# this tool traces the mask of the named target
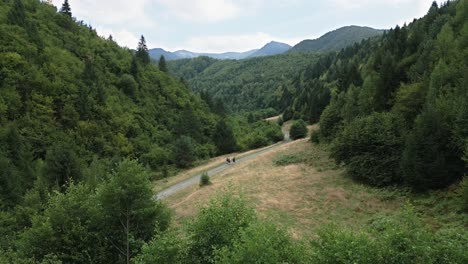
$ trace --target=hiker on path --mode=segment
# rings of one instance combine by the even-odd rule
[[[233,164],[234,163],[236,162],[236,158],[234,156],[232,159]]]

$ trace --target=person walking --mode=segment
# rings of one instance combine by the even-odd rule
[[[234,163],[236,162],[236,158],[234,156],[232,159],[233,164]]]

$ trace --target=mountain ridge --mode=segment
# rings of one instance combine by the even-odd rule
[[[347,26],[336,29],[329,32],[316,39],[310,39],[304,40],[297,44],[288,51],[291,52],[301,52],[324,51],[338,51],[348,46],[361,41],[362,40],[381,35],[385,30],[374,29],[374,28],[363,26],[350,25],[352,26]]]

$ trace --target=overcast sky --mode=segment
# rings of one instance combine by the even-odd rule
[[[147,40],[149,48],[160,47],[170,51],[182,49],[199,52],[245,51],[261,47],[272,40],[283,42],[293,45],[304,39],[314,39],[333,29],[348,25],[368,26],[379,29],[387,29],[425,15],[433,0],[262,0],[69,0],[74,17],[92,25],[100,35],[107,36],[111,34],[120,45],[135,48],[142,33]],[[64,0],[53,0],[54,5],[60,7]]]

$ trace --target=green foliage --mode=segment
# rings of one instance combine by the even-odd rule
[[[248,121],[248,116],[242,115],[234,115],[229,118],[228,121],[233,130],[234,135],[238,144],[239,150],[245,150],[258,148],[266,146],[283,140],[284,136],[282,132],[281,127],[276,123],[263,120],[256,121],[252,123]]]
[[[329,227],[322,229],[319,233],[319,239],[312,241],[312,257],[313,263],[380,263],[384,263],[382,257],[377,254],[378,250],[378,246],[376,242],[363,233],[355,233],[345,230],[336,230],[336,228]]]
[[[7,15],[8,23],[14,25],[16,25],[24,27],[26,24],[26,14],[24,5],[22,0],[16,0],[13,2],[13,6],[10,10]]]
[[[398,214],[392,217],[380,216],[373,219],[367,234],[363,232],[358,233],[344,229],[340,229],[327,227],[319,232],[319,239],[312,241],[312,263],[463,263],[467,261],[468,254],[462,249],[468,245],[467,233],[463,228],[443,229],[434,233],[429,230],[415,213],[413,208],[407,206]]]
[[[350,176],[356,179],[372,185],[381,186],[397,184],[402,182],[401,175],[398,169],[403,145],[403,141],[399,127],[400,119],[395,115],[388,113],[376,113],[367,117],[358,119],[352,122],[338,135],[333,144],[332,151],[332,155],[338,163],[344,163]]]
[[[189,263],[213,263],[215,249],[219,249],[225,246],[231,246],[235,240],[239,236],[242,229],[247,227],[254,221],[255,217],[253,209],[248,206],[243,198],[235,197],[232,193],[228,192],[211,201],[209,205],[201,210],[197,217],[189,226],[189,232],[191,239],[190,245],[188,251],[188,255],[190,259]]]
[[[277,166],[284,166],[292,164],[300,163],[304,161],[306,159],[302,156],[296,155],[279,155],[273,159],[273,163]]]
[[[224,263],[228,264],[233,263],[262,263],[266,264],[271,263],[308,263],[304,249],[296,242],[284,231],[271,224],[256,221],[240,232],[239,237],[235,240],[231,246],[226,246],[216,251],[215,254],[216,263]]]
[[[173,157],[177,166],[184,168],[190,167],[192,165],[196,158],[194,142],[192,138],[185,136],[181,136],[175,143],[173,151]]]
[[[45,162],[45,166],[44,179],[46,184],[51,188],[62,191],[66,188],[68,184],[73,181],[77,182],[81,180],[82,176],[82,166],[79,159],[74,151],[70,145],[62,142],[56,142],[47,152]]]
[[[68,16],[69,17],[71,17],[72,16],[70,4],[69,4],[68,0],[64,0],[64,4],[63,2],[62,6],[60,10],[60,13],[62,13]]]
[[[236,139],[231,128],[226,122],[225,120],[220,120],[217,124],[214,132],[213,139],[216,146],[218,148],[219,154],[223,154],[235,152],[238,148],[237,144]]]
[[[144,245],[142,249],[142,253],[137,257],[135,263],[138,264],[165,263],[184,263],[187,255],[187,251],[188,243],[187,238],[181,236],[174,232],[169,231],[162,234],[156,235],[149,243]]]
[[[127,160],[123,160],[118,166],[108,182],[104,183],[97,191],[97,198],[101,206],[103,217],[100,222],[102,231],[107,240],[112,246],[108,249],[109,257],[108,262],[122,262],[122,260],[127,260],[139,252],[143,243],[151,240],[156,230],[163,231],[168,227],[170,219],[170,214],[168,209],[161,203],[155,200],[148,174],[142,166],[135,161]]]
[[[462,209],[466,212],[468,212],[468,177],[465,176],[462,180],[460,184],[461,201]]]
[[[205,172],[201,175],[200,180],[200,184],[198,185],[203,186],[210,185],[211,183],[210,178],[208,174],[208,173]]]
[[[168,71],[165,58],[162,54],[159,60],[158,64],[160,71],[167,72],[168,72]]]
[[[51,199],[48,206],[43,215],[39,215],[33,218],[32,227],[23,233],[18,245],[21,253],[28,257],[34,257],[40,261],[52,254],[65,263],[84,263],[90,261],[101,263],[106,262],[105,253],[105,248],[99,232],[99,221],[101,218],[101,213],[92,193],[85,185],[70,185],[65,194],[57,193]]]
[[[298,54],[294,53],[254,58],[242,60],[216,60],[203,57],[190,60],[180,60],[168,62],[169,71],[186,80],[192,89],[197,92],[206,92],[211,95],[214,99],[223,101],[227,109],[233,112],[251,111],[273,107],[276,111],[281,110],[277,101],[281,97],[277,92],[280,83],[286,80],[292,79],[296,74],[304,69],[307,65],[316,60],[319,56],[315,53]]]
[[[150,59],[148,51],[148,48],[146,44],[146,41],[143,35],[142,35],[138,44],[137,50],[135,54],[135,56],[142,65],[147,65],[150,63]]]
[[[297,139],[306,137],[308,133],[307,124],[302,120],[297,120],[299,121],[295,121],[291,127],[290,131],[290,135],[291,139],[295,140]]]
[[[417,190],[424,190],[445,187],[452,183],[463,175],[465,164],[461,159],[461,155],[451,146],[450,131],[446,129],[443,123],[441,114],[434,111],[428,111],[421,114],[415,121],[415,128],[408,137],[403,154],[401,165],[405,182]]]
[[[335,97],[333,97],[331,102],[325,109],[320,118],[320,136],[326,141],[330,142],[340,131],[342,127],[343,123],[343,119],[341,115],[341,108],[344,104],[344,95],[340,94]]]

